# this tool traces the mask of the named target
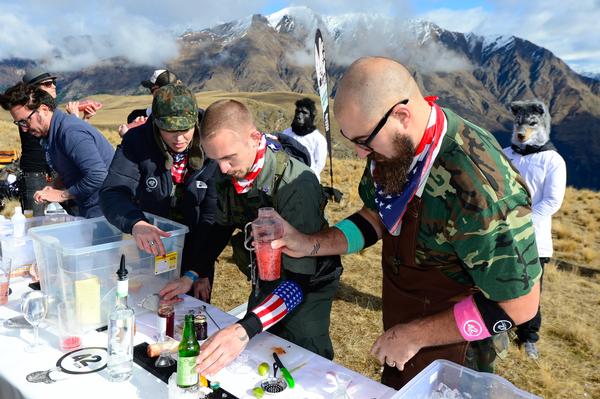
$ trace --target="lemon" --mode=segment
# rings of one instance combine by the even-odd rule
[[[264,390],[260,387],[255,387],[252,392],[255,397],[259,399],[263,397],[264,393]],[[267,363],[262,363],[265,364]]]
[[[264,362],[258,366],[258,371],[259,375],[264,376],[265,376],[269,373],[270,367],[268,363]]]

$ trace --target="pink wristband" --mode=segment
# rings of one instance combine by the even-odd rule
[[[491,336],[483,320],[477,307],[474,302],[473,296],[469,296],[456,304],[453,309],[456,324],[463,338],[467,341],[475,341],[484,339]]]

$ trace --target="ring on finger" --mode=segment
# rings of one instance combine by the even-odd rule
[[[155,243],[152,239],[150,242],[149,240],[149,244],[151,247],[155,245]]]
[[[394,361],[389,362],[387,358],[386,357],[385,362],[386,364],[391,367],[396,367],[396,362]]]

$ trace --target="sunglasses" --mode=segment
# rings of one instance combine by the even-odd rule
[[[409,98],[401,101],[394,104],[385,114],[379,122],[371,133],[366,138],[356,138],[352,139],[345,135],[343,131],[340,128],[340,133],[347,139],[356,145],[366,150],[373,151],[373,150],[370,146],[370,144],[376,136],[385,125],[389,117],[393,111],[396,106],[400,104],[406,105],[409,101]]]
[[[25,128],[29,128],[30,126],[30,121],[32,117],[38,110],[39,109],[36,109],[32,111],[27,118],[17,121],[13,121],[14,124],[20,127]]]
[[[56,86],[56,79],[53,79],[49,80],[42,82],[39,83],[39,86],[49,87]]]

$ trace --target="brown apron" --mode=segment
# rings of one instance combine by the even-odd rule
[[[457,283],[435,268],[417,266],[415,261],[417,236],[419,229],[419,217],[421,209],[421,199],[415,196],[409,204],[404,216],[400,235],[396,237],[385,232],[383,239],[382,263],[383,269],[383,319],[384,329],[387,330],[397,324],[404,323],[438,313],[450,308],[459,300],[472,293],[472,287]],[[464,365],[468,342],[461,343],[421,349],[416,355],[405,364],[403,372],[385,365],[381,382],[398,390],[434,360],[445,359]]]

